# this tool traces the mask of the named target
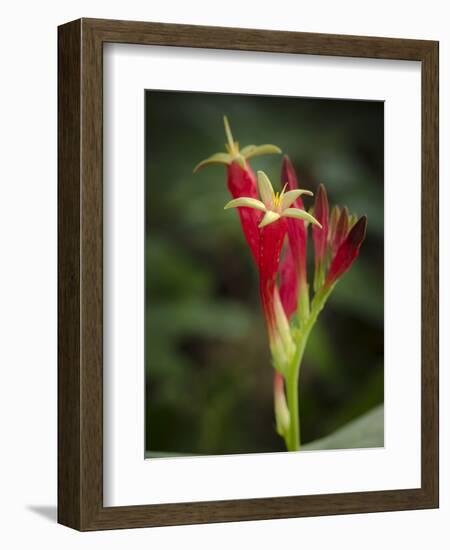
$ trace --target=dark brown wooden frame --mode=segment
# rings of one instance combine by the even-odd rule
[[[438,42],[433,41],[332,35],[89,19],[82,19],[60,26],[58,30],[58,280],[58,522],[82,531],[91,530],[187,524],[433,508],[438,507]],[[107,42],[206,48],[419,61],[422,68],[422,407],[421,488],[416,489],[223,501],[116,507],[103,507],[102,314],[102,79],[103,45]]]

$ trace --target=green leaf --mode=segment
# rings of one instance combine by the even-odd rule
[[[307,451],[316,450],[347,449],[384,447],[384,405],[379,405],[367,413],[352,421],[343,427],[328,436],[302,446],[301,450]],[[185,454],[164,452],[146,451],[145,458],[175,457],[178,456],[195,456],[191,453]]]
[[[380,405],[367,413],[352,421],[328,436],[302,446],[302,450],[348,449],[382,447],[384,446],[384,406]]]

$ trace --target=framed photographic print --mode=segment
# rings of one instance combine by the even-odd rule
[[[58,521],[80,531],[430,508],[438,507],[438,43],[432,41],[314,34],[88,19],[81,19],[59,27],[59,141],[58,194],[59,246]]]

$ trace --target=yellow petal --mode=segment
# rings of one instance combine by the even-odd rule
[[[230,155],[226,153],[219,153],[214,154],[206,159],[197,164],[194,169],[194,173],[206,166],[213,164],[223,164],[228,165],[233,161]]]
[[[250,145],[245,147],[241,150],[241,154],[247,159],[258,156],[269,154],[278,154],[282,152],[280,148],[274,145],[270,144],[264,144],[262,145]]]
[[[267,210],[262,220],[259,225],[259,228],[262,228],[278,220],[281,216],[277,213],[270,210]]]
[[[262,171],[258,171],[257,174],[258,187],[261,198],[265,205],[270,208],[274,207],[273,201],[274,195],[274,191],[271,183],[269,179],[266,174]]]
[[[232,200],[227,203],[224,208],[225,210],[227,209],[239,207],[247,207],[256,209],[265,212],[266,210],[264,203],[256,199],[248,197],[241,197]]]
[[[286,192],[283,196],[282,205],[282,210],[284,210],[290,207],[295,201],[298,197],[305,194],[310,195],[312,196],[313,194],[311,191],[302,189],[297,189]]]
[[[299,219],[304,220],[318,226],[318,227],[322,228],[322,226],[312,215],[305,211],[297,208],[288,208],[282,212],[282,216],[285,217]]]
[[[254,149],[258,146],[254,145],[246,145],[240,152],[240,154],[247,158],[249,158],[249,156]]]
[[[258,157],[262,155],[270,155],[279,154],[282,152],[280,148],[275,145],[268,143],[263,144],[265,145],[257,145],[250,151],[244,154],[244,149],[240,152],[247,158]]]

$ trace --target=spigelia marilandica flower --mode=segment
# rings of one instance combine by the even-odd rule
[[[227,166],[227,186],[233,198],[246,197],[257,198],[257,188],[255,175],[248,161],[251,158],[267,154],[281,153],[281,151],[277,146],[269,144],[259,145],[249,145],[240,150],[238,142],[234,140],[227,117],[224,115],[224,124],[227,141],[225,145],[226,152],[215,153],[206,159],[197,164],[193,171],[196,172],[205,167],[220,164]],[[248,209],[239,209],[239,215],[244,235],[248,243],[256,264],[258,263],[259,251],[259,235],[258,226],[260,215],[254,210]]]
[[[320,184],[313,211],[315,215],[322,225],[324,231],[318,232],[313,227],[313,234],[315,258],[315,269],[314,288],[316,292],[322,287],[329,288],[349,269],[359,253],[360,248],[366,234],[367,220],[366,215],[359,218],[354,215],[350,215],[346,207],[341,209],[335,205],[329,214],[328,198],[325,186]]]
[[[255,209],[264,213],[264,215],[258,226],[260,229],[275,222],[281,218],[291,218],[299,220],[304,220],[321,228],[321,224],[311,214],[304,210],[296,207],[292,208],[293,203],[303,194],[314,195],[310,190],[300,189],[291,190],[286,192],[287,182],[281,192],[275,192],[269,179],[264,172],[258,170],[257,175],[258,187],[261,200],[256,199],[252,197],[242,197],[232,200],[225,205],[224,209],[243,207]]]

